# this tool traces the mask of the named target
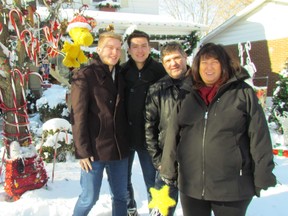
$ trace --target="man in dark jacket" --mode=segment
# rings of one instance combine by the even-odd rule
[[[147,149],[152,158],[154,166],[157,169],[155,186],[158,190],[166,184],[160,177],[159,172],[161,168],[161,161],[164,144],[164,140],[169,121],[170,114],[176,104],[184,95],[179,95],[179,91],[183,83],[188,85],[192,83],[190,79],[185,80],[185,76],[188,68],[186,64],[187,60],[187,56],[180,43],[174,42],[170,42],[161,48],[161,57],[162,63],[167,73],[167,75],[162,78],[150,87],[146,97],[145,124],[145,130]],[[178,197],[178,188],[174,185],[169,185],[169,194],[171,198],[175,200],[177,205]],[[176,204],[174,207],[169,209],[168,215],[171,216],[175,213]]]
[[[127,40],[128,46],[129,59],[123,66],[122,72],[125,78],[126,84],[126,106],[128,118],[129,143],[130,147],[128,181],[128,215],[137,215],[137,209],[131,180],[132,170],[132,166],[135,154],[137,152],[141,166],[148,195],[148,203],[151,197],[149,190],[152,187],[154,187],[156,171],[152,163],[151,158],[146,149],[145,144],[144,117],[144,110],[146,94],[149,86],[157,81],[166,74],[162,65],[151,58],[150,53],[149,36],[144,32],[136,30],[130,34]]]
[[[76,158],[80,159],[81,173],[81,178],[80,183],[82,188],[82,192],[75,206],[73,215],[78,216],[87,215],[99,197],[100,190],[104,169],[106,169],[112,194],[112,216],[119,216],[127,215],[127,192],[128,160],[129,148],[126,134],[127,132],[127,121],[125,113],[124,100],[124,81],[118,64],[121,53],[122,36],[112,32],[100,33],[97,51],[97,56],[94,63],[85,67],[74,74],[72,82],[72,89],[71,93],[72,99],[72,126],[73,136],[75,144]]]

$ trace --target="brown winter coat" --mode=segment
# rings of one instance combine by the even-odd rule
[[[71,92],[72,102],[72,127],[74,143],[75,143],[76,158],[81,159],[94,156],[94,160],[108,161],[115,160],[119,160],[128,157],[128,144],[126,139],[127,123],[124,107],[124,100],[123,96],[124,92],[124,81],[117,65],[116,68],[115,82],[113,82],[112,76],[107,65],[104,65],[98,57],[95,63],[85,67],[77,72],[73,75]]]

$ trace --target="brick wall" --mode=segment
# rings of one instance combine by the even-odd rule
[[[266,85],[266,81],[264,78],[258,79],[256,78],[263,77],[268,77],[268,96],[272,96],[273,92],[275,88],[275,83],[278,79],[278,73],[283,69],[285,61],[288,59],[288,38],[281,39],[266,41],[267,40],[251,42],[251,46],[250,55],[252,62],[255,64],[257,71],[255,75],[256,77],[255,82],[254,80],[255,85]],[[239,61],[240,61],[238,54],[238,44],[233,44],[235,45],[230,45],[225,47],[230,54]],[[244,54],[244,64],[246,60],[246,54]],[[244,47],[245,43],[242,43],[243,48]]]

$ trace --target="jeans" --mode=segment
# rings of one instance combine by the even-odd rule
[[[79,197],[74,209],[73,216],[84,216],[88,215],[88,214],[99,198],[99,195],[103,177],[103,172],[105,168],[108,178],[108,182],[110,187],[112,199],[112,216],[122,216],[127,215],[127,192],[126,188],[127,184],[128,168],[128,158],[122,160],[108,161],[96,161],[92,162],[92,170],[87,173],[87,172],[81,169],[81,176],[80,181],[82,192]]]
[[[151,200],[151,194],[149,190],[150,188],[155,186],[155,182],[156,170],[153,165],[151,157],[148,152],[147,150],[135,150],[131,149],[130,152],[128,166],[128,184],[127,191],[128,195],[127,206],[128,209],[137,209],[137,207],[134,196],[134,192],[132,183],[131,179],[132,175],[132,167],[134,159],[135,153],[137,151],[138,156],[142,171],[144,180],[146,187],[148,200],[148,204]]]
[[[172,186],[169,186],[169,194],[170,198],[172,198],[176,203],[174,207],[170,207],[168,213],[168,215],[166,216],[173,216],[178,202],[178,188],[174,186],[170,185]],[[160,176],[160,174],[157,170],[156,175],[155,188],[158,190],[162,188],[165,184],[166,185],[164,181],[163,182]]]

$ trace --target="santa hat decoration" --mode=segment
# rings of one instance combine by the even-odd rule
[[[77,27],[84,28],[88,28],[86,29],[90,30],[92,29],[85,17],[79,15],[77,16],[68,24],[67,28],[67,32],[68,32],[73,28]]]
[[[94,18],[90,17],[86,17],[87,22],[88,22],[92,29],[96,27],[97,26],[97,22]]]

